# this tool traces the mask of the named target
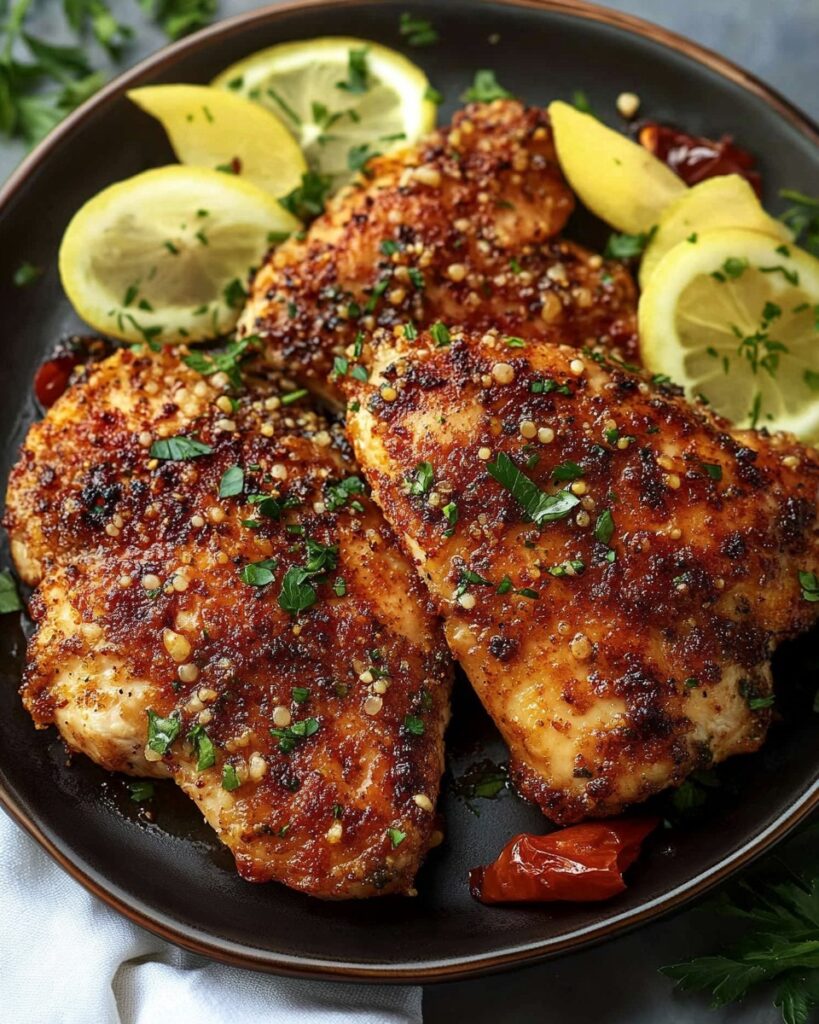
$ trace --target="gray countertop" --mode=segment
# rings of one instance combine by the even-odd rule
[[[434,986],[424,990],[424,1017],[427,1024],[450,1024],[454,1012],[470,1024],[495,1024],[499,1022],[561,1024],[576,1020],[580,1024],[678,1024],[761,1024],[779,1019],[766,992],[754,997],[737,1009],[710,1011],[704,998],[673,995],[670,984],[656,972],[660,965],[694,954],[709,952],[708,941],[719,925],[710,911],[694,908],[596,948],[546,964],[475,981]],[[819,91],[815,88],[819,42],[819,0],[780,0],[774,5],[765,0],[610,0],[607,6],[641,16],[686,35],[723,54],[762,78],[815,118],[819,119]],[[160,31],[146,28],[133,0],[112,0],[110,5],[125,21],[140,22],[139,36],[127,56],[131,63],[165,43]],[[55,35],[60,19],[56,0],[41,4],[37,33]],[[0,178],[5,177],[24,154],[23,146],[6,142],[0,148]],[[219,14],[226,17],[260,5],[250,0],[220,0]]]

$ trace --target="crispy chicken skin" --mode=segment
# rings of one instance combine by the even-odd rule
[[[346,898],[408,891],[430,840],[441,771],[450,679],[449,656],[413,570],[369,496],[332,488],[356,473],[340,433],[298,402],[282,409],[277,397],[257,387],[233,411],[218,377],[206,380],[167,351],[153,358],[122,351],[87,372],[29,433],[10,483],[5,520],[19,572],[36,589],[31,608],[36,624],[22,691],[25,704],[39,728],[55,722],[68,745],[111,770],[174,778],[233,852],[241,876],[254,881],[276,880],[319,897]],[[295,617],[278,605],[285,571],[320,556],[325,570],[308,577],[317,602]],[[179,435],[196,438],[214,451],[182,462],[151,458],[152,441]],[[179,716],[180,730],[165,756],[146,747],[148,709],[165,718]],[[223,474],[232,466],[244,467],[244,496],[218,497]],[[270,559],[273,581],[258,587],[242,581],[240,571],[248,564]],[[205,747],[187,738],[198,726],[214,746],[215,763],[198,771]],[[253,493],[280,495],[280,503],[248,504]]]
[[[456,115],[451,126],[436,131],[415,147],[372,160],[360,180],[333,198],[302,240],[292,239],[273,251],[256,275],[239,331],[262,336],[272,361],[310,387],[337,401],[337,389],[327,381],[336,356],[347,357],[359,331],[411,322],[420,328],[438,321],[461,324],[479,332],[494,326],[506,334],[579,344],[602,343],[630,358],[635,352],[636,289],[622,264],[606,262],[576,244],[555,239],[573,209],[574,199],[559,171],[546,112],[507,100],[468,106]]]
[[[655,385],[595,352],[539,343],[511,350],[501,335],[453,332],[448,347],[426,334],[409,344],[390,333],[362,352],[372,371],[369,384],[346,376],[349,434],[374,496],[423,576],[444,619],[448,643],[509,745],[516,784],[554,821],[567,824],[589,815],[609,815],[683,780],[690,771],[760,747],[770,721],[770,653],[780,641],[812,626],[819,608],[801,597],[798,570],[819,571],[817,512],[819,457],[789,436],[737,431],[701,406],[690,406],[673,385]],[[539,488],[529,498],[569,488],[577,503],[561,518],[535,525],[513,494],[489,473],[502,462],[501,452]]]

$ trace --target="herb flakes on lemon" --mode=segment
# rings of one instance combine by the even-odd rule
[[[684,385],[689,396],[702,394],[716,411],[740,427],[791,431],[804,441],[819,443],[819,260],[795,246],[759,232],[734,227],[698,233],[696,237],[673,246],[657,263],[639,301],[640,348],[647,368]]]
[[[96,330],[119,339],[156,345],[220,337],[232,330],[245,299],[247,278],[270,245],[301,226],[269,193],[240,178],[214,170],[176,165],[148,171],[107,188],[88,201],[75,215],[65,233],[59,253],[59,270],[65,290],[78,315]]]
[[[430,97],[430,85],[423,71],[399,53],[373,42],[355,38],[330,37],[281,44],[259,52],[231,66],[215,78],[212,85],[258,102],[280,118],[298,142],[313,173],[330,179],[334,189],[350,180],[369,157],[402,144],[412,144],[434,127],[437,107]]]

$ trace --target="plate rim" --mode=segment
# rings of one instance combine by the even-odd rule
[[[294,977],[379,983],[413,984],[460,980],[543,961],[575,949],[586,948],[670,914],[705,893],[754,860],[793,829],[819,805],[819,779],[814,779],[799,797],[760,832],[711,869],[648,902],[639,911],[627,910],[600,925],[589,925],[555,939],[537,941],[495,953],[482,953],[402,966],[350,961],[335,961],[278,953],[255,951],[239,943],[224,941],[220,944],[194,927],[178,924],[144,902],[119,893],[63,851],[12,796],[0,779],[0,807],[52,857],[58,865],[92,894],[137,925],[186,950],[229,965]],[[373,7],[381,0],[284,0],[232,16],[165,47],[120,73],[64,120],[24,158],[0,190],[0,214],[29,177],[71,132],[110,100],[120,95],[144,74],[172,66],[181,55],[203,48],[256,24],[267,23],[292,12],[312,8],[338,8],[361,2]],[[688,58],[753,94],[819,147],[819,125],[801,109],[763,81],[722,55],[684,36],[639,17],[582,0],[479,0],[482,6],[497,6],[548,12],[607,25],[638,36]]]

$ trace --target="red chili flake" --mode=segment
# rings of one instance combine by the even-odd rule
[[[756,158],[747,151],[734,144],[732,137],[727,135],[718,140],[692,135],[671,127],[654,122],[645,122],[639,127],[638,136],[640,144],[669,166],[678,176],[690,186],[709,178],[722,175],[737,174],[745,178],[759,195],[761,191],[761,176],[754,168]]]
[[[581,902],[606,900],[627,888],[622,874],[638,857],[642,841],[658,825],[658,818],[587,822],[544,835],[519,834],[510,840],[493,863],[470,871],[470,888],[472,896],[484,903],[567,901]]]

